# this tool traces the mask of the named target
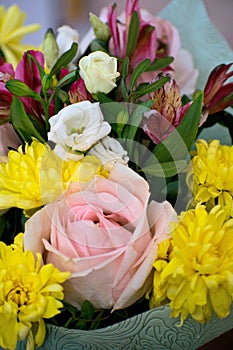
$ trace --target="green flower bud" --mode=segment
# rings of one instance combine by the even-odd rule
[[[90,13],[89,16],[90,22],[95,34],[96,38],[102,41],[107,42],[111,35],[111,33],[110,29],[107,24],[106,24],[100,20],[97,16],[92,13]]]
[[[51,87],[53,83],[53,79],[49,74],[45,74],[43,77],[42,82],[43,89],[46,91]]]
[[[56,38],[52,29],[50,28],[49,28],[46,33],[44,38],[42,48],[44,55],[46,64],[48,68],[51,68],[53,66],[57,59],[59,54],[59,48],[56,41]]]
[[[59,98],[64,104],[69,103],[69,96],[67,92],[63,90],[59,89],[57,89],[57,94]]]

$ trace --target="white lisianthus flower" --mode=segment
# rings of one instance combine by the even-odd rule
[[[80,44],[80,37],[78,31],[67,25],[63,25],[56,29],[58,34],[57,33],[56,41],[59,48],[59,57],[65,52],[69,50],[71,47],[73,42]],[[74,65],[74,61],[75,63],[77,59],[79,54],[78,55],[78,51],[76,55],[70,64],[69,67],[70,71],[71,69],[75,69],[77,67]]]
[[[84,57],[80,59],[79,64],[80,71],[80,75],[84,81],[87,90],[92,94],[99,92],[108,93],[116,86],[116,80],[120,74],[117,70],[117,59],[108,55],[108,54],[101,51],[95,51]]]
[[[72,104],[60,110],[58,114],[50,118],[49,121],[51,128],[49,133],[48,131],[48,140],[49,140],[55,143],[55,153],[64,160],[69,159],[78,160],[84,157],[84,152],[88,151],[92,146],[105,136],[108,135],[111,130],[111,126],[103,120],[103,115],[98,103],[92,103],[89,101],[84,101]]]
[[[97,143],[89,150],[87,154],[91,156],[95,156],[99,158],[101,160],[105,167],[110,169],[113,167],[114,163],[120,163],[126,165],[128,164],[129,158],[127,155],[127,152],[116,139],[113,138],[108,136],[106,136]]]

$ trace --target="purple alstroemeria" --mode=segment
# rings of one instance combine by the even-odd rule
[[[71,85],[68,94],[69,94],[70,102],[73,103],[79,102],[87,100],[92,101],[92,97],[91,95],[86,89],[84,82],[84,81],[81,77]]]
[[[6,89],[5,85],[6,81],[7,81],[14,78],[14,71],[13,66],[9,63],[5,63],[2,59],[0,62],[0,125],[8,122],[9,121],[10,111],[10,107],[12,100],[12,96],[10,92]]]
[[[25,83],[27,86],[40,95],[41,91],[42,85],[38,68],[31,56],[35,58],[43,69],[44,67],[44,56],[42,52],[38,51],[31,50],[24,53],[21,60],[16,68],[15,75],[15,79],[18,79]],[[21,100],[23,102],[26,112],[37,117],[39,120],[42,111],[42,107],[40,103],[29,97],[22,97]]]
[[[215,67],[210,74],[204,89],[204,110],[207,110],[208,114],[213,114],[223,110],[232,105],[233,105],[233,83],[232,81],[225,84],[228,79],[233,76],[233,71],[229,71],[233,63],[227,64],[221,64]]]
[[[153,94],[152,99],[154,100],[154,104],[149,112],[144,113],[142,128],[144,131],[155,144],[159,143],[168,137],[178,126],[182,120],[190,105],[190,102],[184,106],[182,106],[181,96],[179,88],[175,81],[172,79]]]
[[[148,23],[144,21],[140,13],[139,0],[126,0],[125,14],[125,18],[121,20],[117,18],[117,8],[116,4],[109,6],[107,16],[108,24],[112,34],[110,41],[110,52],[115,56],[121,58],[125,58],[127,49],[129,29],[131,19],[134,12],[137,12],[140,24],[139,34],[136,47],[133,51],[130,56],[130,68],[133,69],[143,60],[146,58],[150,58],[151,64],[156,58],[157,45],[155,28]]]

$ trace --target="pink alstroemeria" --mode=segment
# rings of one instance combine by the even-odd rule
[[[13,66],[9,63],[5,63],[2,59],[0,62],[0,125],[5,123],[9,121],[10,111],[10,107],[12,100],[12,96],[10,92],[6,89],[5,85],[6,81],[7,81],[14,78],[14,71]]]
[[[149,112],[144,113],[142,128],[152,141],[157,144],[167,138],[178,126],[182,120],[190,105],[190,102],[184,106],[182,106],[181,96],[179,88],[174,79],[172,79],[161,88],[154,93],[152,99],[154,100],[154,104]]]
[[[233,64],[233,62],[229,64],[221,64],[215,67],[210,74],[204,89],[204,109],[208,111],[208,114],[213,114],[223,110],[232,105],[233,105],[233,82],[225,83],[229,78],[233,76],[233,71],[228,71]]]
[[[2,116],[6,117],[5,122],[9,121],[10,110],[10,106],[12,101],[12,95],[9,91],[5,86],[6,82],[11,79],[17,79],[23,82],[35,92],[40,93],[42,86],[38,68],[35,63],[32,59],[28,54],[29,54],[35,58],[43,68],[44,66],[44,57],[42,52],[30,50],[31,51],[25,52],[21,60],[17,66],[15,72],[12,65],[8,63],[3,63],[1,60],[0,71],[0,110],[1,122],[2,120]],[[26,112],[34,116],[40,120],[41,118],[42,107],[40,103],[36,101],[29,97],[20,97],[20,98],[24,105]]]
[[[34,61],[31,57],[32,55],[44,69],[44,56],[42,52],[38,51],[31,50],[24,53],[22,58],[17,67],[15,73],[15,79],[18,79],[25,83],[27,86],[37,93],[40,94],[42,86],[38,67]],[[29,97],[24,97],[20,99],[23,102],[26,112],[37,117],[39,120],[42,111],[42,107],[40,103]]]
[[[155,28],[148,23],[144,21],[140,13],[139,0],[127,0],[125,10],[125,18],[124,23],[119,21],[117,17],[117,8],[116,4],[109,6],[108,11],[107,17],[109,26],[112,33],[109,46],[110,46],[110,53],[117,57],[122,58],[126,57],[129,29],[131,19],[134,12],[137,12],[140,24],[139,34],[136,47],[133,51],[130,56],[130,68],[133,69],[143,60],[146,58],[150,58],[151,64],[156,58],[157,45]]]
[[[87,100],[92,101],[92,99],[91,95],[86,89],[84,82],[84,80],[80,77],[79,79],[72,84],[69,90],[68,95],[69,93],[70,102],[73,103],[79,102]]]

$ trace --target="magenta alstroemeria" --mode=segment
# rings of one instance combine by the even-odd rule
[[[156,58],[157,45],[155,28],[148,23],[144,21],[140,13],[139,0],[127,0],[126,2],[124,23],[117,19],[117,8],[116,4],[109,6],[108,11],[107,20],[108,18],[108,24],[112,33],[109,46],[110,46],[110,53],[117,57],[122,58],[126,57],[126,53],[128,41],[129,26],[133,13],[137,12],[140,24],[140,29],[136,47],[134,51],[130,54],[130,68],[133,69],[143,60],[146,58],[150,58],[151,64]]]
[[[40,94],[42,86],[38,67],[34,61],[31,57],[32,55],[44,69],[44,56],[42,52],[38,51],[31,50],[24,53],[21,60],[16,68],[15,75],[15,79],[21,80],[23,82],[34,91],[39,94]],[[40,103],[29,97],[22,97],[21,100],[23,102],[26,112],[37,117],[39,120],[42,111],[42,107]]]
[[[70,102],[73,103],[89,100],[90,101],[92,101],[92,97],[91,95],[86,89],[84,82],[84,81],[81,77],[71,85],[68,94],[69,94]]]
[[[233,82],[225,83],[229,78],[233,76],[233,71],[228,71],[233,64],[233,62],[229,64],[222,64],[215,67],[210,74],[204,89],[204,109],[208,111],[208,114],[213,114],[223,110],[232,105],[233,105]]]
[[[182,120],[190,105],[190,103],[182,106],[181,96],[179,88],[174,79],[172,79],[153,94],[152,99],[154,100],[154,104],[149,112],[144,113],[142,128],[152,141],[157,144],[164,140],[176,129]]]
[[[12,96],[10,92],[6,89],[5,84],[7,81],[14,78],[14,71],[13,66],[9,63],[5,63],[2,59],[0,62],[1,63],[0,68],[0,125],[8,122],[9,121],[10,111],[10,107],[12,100]]]
[[[29,53],[36,59],[43,68],[44,66],[44,59],[43,54],[39,51],[32,51],[25,52],[21,60],[17,66],[15,72],[12,65],[8,63],[1,62],[0,69],[0,109],[1,123],[3,123],[3,117],[5,118],[5,122],[9,121],[10,110],[10,106],[12,101],[12,95],[10,91],[6,89],[5,84],[8,80],[13,79],[17,79],[23,82],[35,92],[40,93],[41,91],[41,81],[38,68],[35,63],[32,59],[28,54]],[[26,112],[33,115],[39,119],[41,118],[42,107],[40,103],[36,101],[29,97],[20,97],[20,98],[24,105]]]

